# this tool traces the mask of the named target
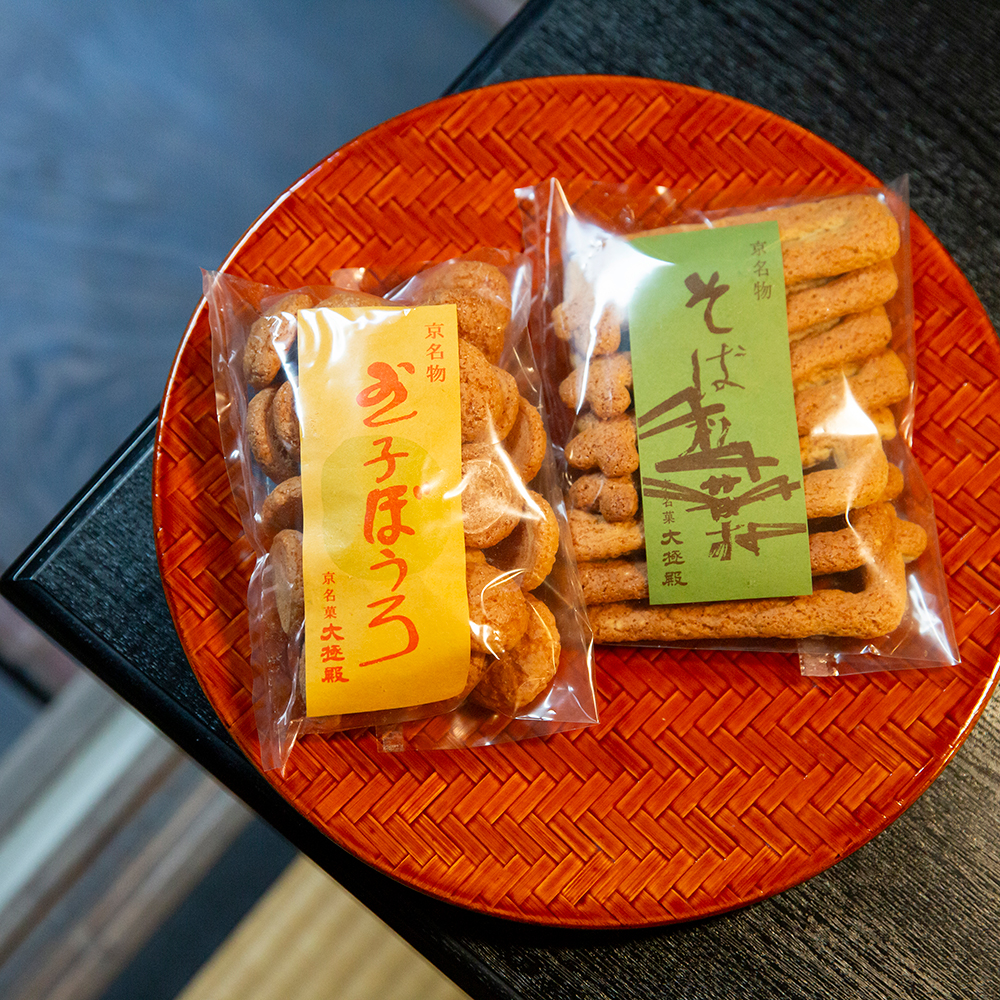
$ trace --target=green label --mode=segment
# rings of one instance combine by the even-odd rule
[[[642,266],[645,275],[632,298],[629,319],[650,603],[663,604],[802,595],[812,591],[807,525],[790,365],[784,282],[777,222],[638,237],[631,244],[647,256],[666,262],[661,266]]]

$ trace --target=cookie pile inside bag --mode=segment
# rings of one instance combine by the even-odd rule
[[[866,192],[686,218],[670,231],[764,221],[778,222],[786,289],[790,356],[807,514],[813,593],[801,597],[650,605],[628,333],[628,292],[617,293],[603,267],[609,242],[626,239],[614,220],[576,215],[556,183],[520,192],[527,242],[538,261],[551,261],[535,313],[547,376],[568,416],[560,440],[569,523],[595,642],[712,645],[783,648],[781,641],[825,637],[817,649],[953,662],[955,651],[929,496],[907,446],[913,411],[912,332],[905,209],[881,192]],[[931,632],[944,638],[939,642],[924,639]],[[921,596],[915,608],[909,590]]]
[[[430,266],[381,295],[355,287],[274,288],[207,271],[204,284],[210,311],[220,426],[233,491],[246,534],[259,555],[248,593],[255,704],[265,766],[281,766],[298,735],[383,727],[391,747],[443,748],[490,744],[596,722],[592,685],[590,638],[581,606],[574,566],[567,554],[565,522],[541,413],[537,377],[526,330],[529,267],[522,256],[487,252]],[[302,553],[303,510],[300,471],[300,424],[295,397],[297,311],[323,307],[377,309],[442,304],[456,306],[459,340],[462,480],[460,484],[471,648],[465,690],[449,703],[415,705],[403,710],[317,718],[305,715],[302,649],[305,607]],[[364,271],[344,272],[347,284],[357,284]]]

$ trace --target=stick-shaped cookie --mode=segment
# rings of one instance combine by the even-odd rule
[[[803,597],[657,606],[636,602],[593,605],[588,611],[596,642],[680,641],[758,637],[805,638],[816,635],[874,638],[893,632],[901,621],[907,601],[904,551],[915,547],[909,528],[898,529],[895,525],[864,569],[864,588],[858,593],[835,588],[821,589]]]

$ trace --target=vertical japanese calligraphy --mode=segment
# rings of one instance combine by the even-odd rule
[[[306,598],[305,659],[307,716],[373,712],[446,700],[461,692],[468,670],[469,642],[461,500],[455,488],[461,479],[460,423],[457,330],[454,305],[402,309],[305,310],[299,314],[299,389],[302,433],[303,559]]]
[[[630,330],[650,601],[662,604],[747,598],[794,596],[812,591],[808,539],[791,376],[781,250],[776,222],[661,234],[633,239],[633,247],[664,262],[641,283],[630,305]]]

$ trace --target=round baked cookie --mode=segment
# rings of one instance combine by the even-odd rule
[[[466,548],[481,549],[495,545],[512,532],[522,516],[523,499],[507,465],[502,459],[501,446],[487,443],[473,443],[462,446],[462,506]]]
[[[271,419],[271,408],[278,389],[268,386],[256,393],[248,403],[246,418],[246,432],[248,445],[255,459],[266,476],[277,483],[299,474],[298,462],[288,455],[275,433]]]
[[[287,354],[297,335],[296,311],[313,306],[314,298],[310,293],[295,292],[284,296],[268,307],[260,317],[253,323],[244,348],[243,363],[244,378],[251,388],[260,389],[270,385],[280,372],[282,362],[276,345],[281,345],[282,353]]]
[[[278,387],[270,408],[272,427],[278,440],[290,458],[297,463],[300,459],[300,427],[292,382],[286,381]]]
[[[526,598],[530,612],[529,622],[523,638],[517,645],[494,661],[488,664],[481,680],[471,695],[473,701],[486,708],[503,715],[515,717],[546,690],[554,678],[558,667],[561,645],[555,617],[545,604],[529,594]]]
[[[469,672],[465,686],[461,695],[463,701],[479,683],[486,668],[487,660],[487,655],[481,651],[472,650],[470,656]]]
[[[286,529],[276,535],[269,554],[273,574],[275,602],[283,630],[289,636],[295,636],[304,621],[304,587],[302,561],[302,533],[296,530]]]
[[[384,299],[376,295],[358,290],[341,290],[337,289],[317,304],[316,308],[345,308],[384,307],[392,305]]]
[[[905,562],[911,562],[918,558],[922,555],[927,545],[928,539],[925,529],[916,523],[900,519],[896,525],[896,536],[895,541]]]
[[[555,513],[544,497],[533,491],[528,491],[528,498],[521,520],[510,534],[487,553],[488,560],[496,567],[504,571],[521,573],[520,585],[524,590],[533,591],[546,579],[554,564],[559,544],[559,528]]]
[[[514,575],[505,573],[485,563],[467,562],[466,568],[471,640],[472,650],[499,656],[519,643],[529,624],[529,613],[526,595],[522,592]]]
[[[295,476],[280,483],[269,493],[261,507],[260,526],[265,545],[269,544],[280,531],[290,529],[301,531],[303,518],[301,477]]]
[[[520,395],[516,379],[512,374],[501,368],[494,367],[494,371],[500,386],[504,399],[502,411],[497,419],[494,430],[496,439],[502,441],[509,435],[516,421],[520,411]]]
[[[433,267],[420,276],[421,284],[417,296],[421,304],[455,304],[457,312],[458,335],[477,345],[491,363],[496,364],[499,360],[503,349],[505,332],[511,317],[511,291],[507,279],[501,270],[492,264],[476,261],[455,261]]]
[[[494,429],[504,412],[506,404],[506,394],[497,374],[500,370],[491,365],[475,344],[459,339],[459,354],[461,426],[462,442],[490,440],[494,437]]]
[[[904,476],[900,468],[892,463],[888,463],[887,478],[887,484],[880,499],[884,501],[891,501],[897,499],[903,491],[905,484]]]
[[[529,483],[538,473],[543,463],[547,444],[547,437],[541,416],[537,409],[522,397],[519,397],[519,409],[517,417],[511,430],[505,439],[505,447],[525,483]]]

